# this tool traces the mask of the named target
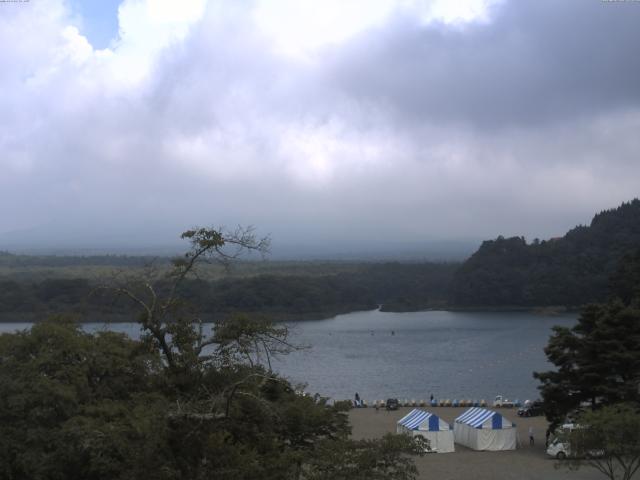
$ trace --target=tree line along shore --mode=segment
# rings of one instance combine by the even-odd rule
[[[625,266],[640,248],[640,201],[635,199],[616,208],[598,213],[588,226],[578,226],[562,237],[528,242],[523,237],[499,238],[483,242],[477,251],[465,262],[311,262],[245,261],[236,263],[229,272],[218,266],[206,266],[198,278],[187,279],[180,287],[184,298],[205,314],[229,315],[238,312],[258,312],[277,320],[316,319],[352,311],[372,309],[382,305],[382,310],[398,312],[431,309],[472,310],[537,310],[543,313],[558,313],[568,310],[576,311],[588,303],[606,301],[616,283],[624,282]],[[109,315],[112,321],[131,313],[129,303],[102,296],[96,289],[123,276],[140,275],[149,270],[166,271],[172,265],[169,258],[133,257],[111,255],[70,257],[18,255],[0,252],[0,321],[37,320],[49,314],[72,311],[81,315]],[[160,290],[167,287],[160,280],[155,287]]]

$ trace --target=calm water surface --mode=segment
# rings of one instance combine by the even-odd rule
[[[340,315],[331,319],[290,324],[293,342],[311,348],[289,354],[274,362],[273,367],[295,383],[306,382],[308,392],[318,392],[336,399],[352,398],[356,390],[365,400],[382,399],[392,396],[411,399],[427,399],[432,393],[437,398],[453,398],[489,399],[498,394],[520,400],[537,397],[537,383],[532,377],[532,371],[549,369],[543,350],[548,340],[553,325],[572,326],[576,321],[575,314],[550,317],[527,313],[488,313],[435,311],[404,313],[391,313],[368,311]],[[83,327],[90,332],[106,328],[138,337],[138,324],[102,324],[88,323]],[[28,324],[0,324],[0,331],[12,331],[27,328]]]
[[[433,393],[436,398],[455,398],[488,399],[500,394],[520,400],[537,397],[537,383],[532,376],[532,371],[550,369],[543,351],[554,325],[572,326],[576,321],[576,315],[550,317],[527,313],[479,313],[434,311],[407,313],[389,313],[369,311],[341,315],[329,320],[300,323],[293,326],[296,341],[312,346],[310,350],[292,354],[277,363],[277,368],[293,380],[308,382],[307,390],[338,398],[352,398],[356,390],[363,399],[384,399],[390,396],[405,398],[426,399]]]

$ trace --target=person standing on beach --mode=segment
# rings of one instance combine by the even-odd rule
[[[530,426],[528,431],[529,435],[529,438],[530,446],[533,446],[534,444],[534,431],[533,426]]]
[[[356,407],[360,407],[361,405],[360,401],[360,397],[358,393],[356,391],[355,396],[355,405]]]

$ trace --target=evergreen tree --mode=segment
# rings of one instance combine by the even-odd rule
[[[640,403],[640,299],[637,295],[640,275],[640,262],[628,260],[638,259],[637,255],[623,260],[612,283],[611,299],[606,304],[593,304],[586,307],[573,328],[555,327],[545,352],[550,362],[556,366],[557,370],[533,374],[543,383],[540,388],[545,404],[545,412],[553,427],[563,422],[568,414],[580,408],[581,404],[588,403],[593,409],[599,405],[609,405],[625,402]]]

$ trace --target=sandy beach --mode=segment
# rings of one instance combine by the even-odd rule
[[[454,453],[439,454],[435,453],[416,458],[416,463],[420,472],[419,479],[504,480],[550,480],[573,479],[595,480],[604,478],[601,473],[589,467],[583,467],[577,471],[570,471],[565,467],[559,467],[558,462],[545,454],[545,435],[547,423],[544,417],[522,418],[518,417],[515,409],[497,410],[517,425],[519,440],[519,447],[516,451],[494,452],[478,452],[456,444]],[[391,413],[381,408],[377,413],[374,408],[352,409],[349,415],[353,429],[352,434],[355,439],[376,438],[390,432],[395,433],[397,421],[412,409],[405,407]],[[450,423],[467,408],[430,407],[425,408]],[[534,427],[535,446],[529,446],[528,431],[530,426]]]

